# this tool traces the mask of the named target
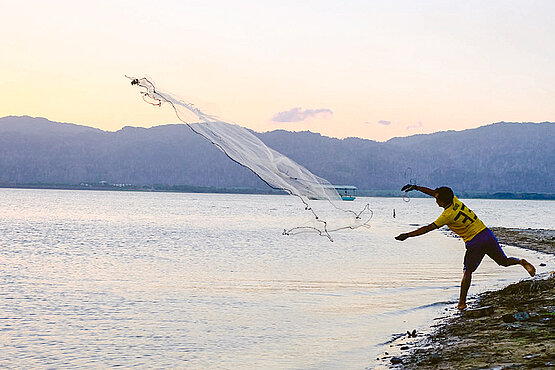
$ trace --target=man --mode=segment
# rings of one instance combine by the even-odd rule
[[[403,233],[394,238],[402,242],[410,237],[419,236],[446,225],[464,240],[466,248],[464,260],[464,271],[461,283],[460,296],[457,308],[461,310],[465,309],[467,293],[471,283],[471,275],[477,268],[486,254],[498,264],[504,267],[519,264],[524,267],[531,276],[535,275],[535,267],[524,259],[520,259],[506,256],[492,232],[486,227],[482,221],[455,196],[449,187],[440,187],[433,190],[426,187],[408,184],[400,190],[407,192],[413,190],[417,190],[425,194],[435,197],[437,205],[445,209],[435,222],[408,233]]]

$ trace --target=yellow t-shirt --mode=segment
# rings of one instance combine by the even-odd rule
[[[455,196],[453,199],[453,204],[448,208],[443,211],[443,212],[434,223],[439,228],[446,225],[454,232],[460,236],[465,242],[469,241],[480,232],[486,228],[485,224],[475,215],[473,211],[469,209]]]

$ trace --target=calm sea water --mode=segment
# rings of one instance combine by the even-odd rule
[[[434,220],[442,211],[429,199],[358,198],[355,202],[369,202],[375,214],[369,229],[338,233],[334,242],[312,234],[281,236],[282,229],[295,225],[304,212],[296,197],[280,196],[112,192],[0,189],[0,367],[95,367],[262,368],[362,368],[374,366],[376,358],[395,334],[414,329],[426,330],[437,316],[451,313],[456,303],[462,270],[463,242],[440,231],[400,243],[393,236]],[[490,226],[554,228],[554,201],[469,200],[465,202]],[[474,276],[471,294],[515,282],[527,276],[521,267],[502,268],[486,258]],[[516,248],[505,247],[506,254],[529,259],[533,264],[548,263],[539,272],[555,268],[553,258]]]

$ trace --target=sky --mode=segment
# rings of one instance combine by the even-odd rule
[[[449,130],[462,130],[500,121],[521,122],[555,121],[555,0],[382,1],[299,1],[190,0],[142,1],[51,1],[0,0],[0,117],[11,115],[28,115],[115,131],[125,126],[147,127],[178,122],[169,107],[153,107],[142,102],[137,87],[132,87],[125,76],[149,76],[161,88],[195,105],[205,112],[260,132],[281,129],[295,131],[308,130],[332,137],[359,137],[381,141],[394,137]]]

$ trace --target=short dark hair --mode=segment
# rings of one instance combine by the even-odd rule
[[[435,189],[436,194],[437,192],[437,197],[440,202],[444,204],[449,204],[453,202],[454,193],[453,192],[451,188],[443,186],[444,187],[439,187]]]

